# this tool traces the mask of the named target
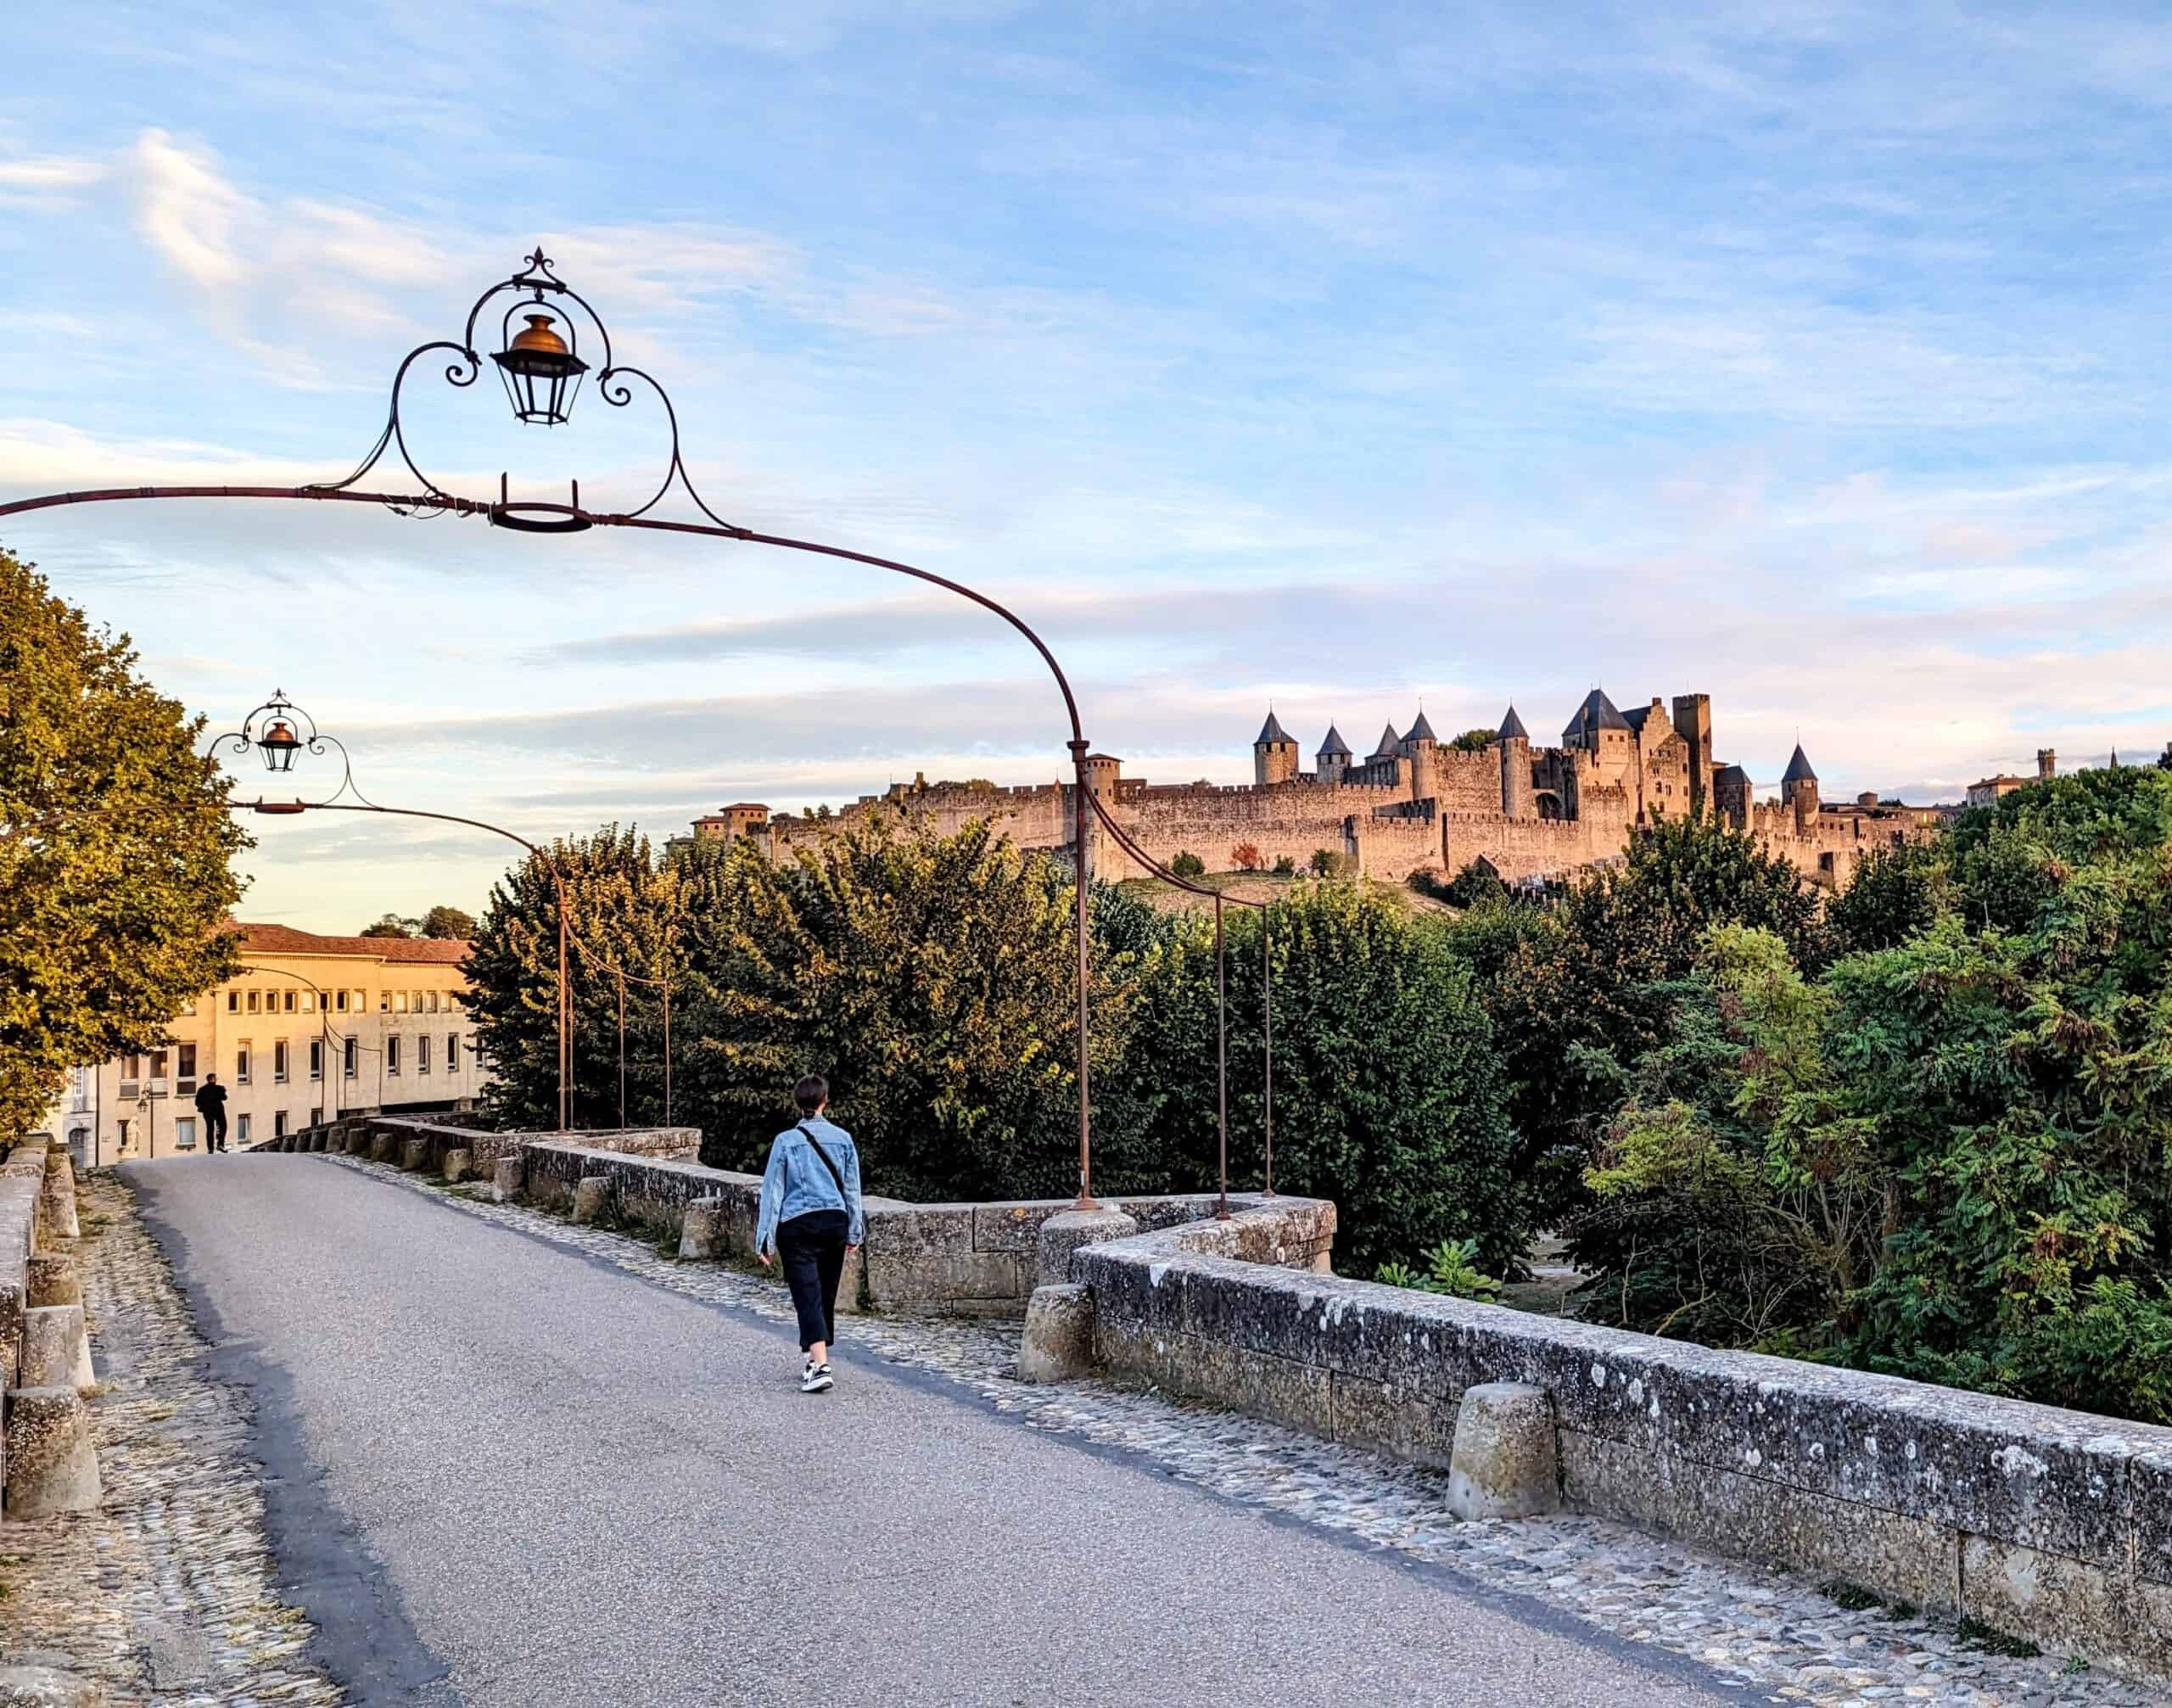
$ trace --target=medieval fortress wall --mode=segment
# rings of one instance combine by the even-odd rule
[[[1535,747],[1513,706],[1488,743],[1475,749],[1441,743],[1422,713],[1402,735],[1389,725],[1371,754],[1360,760],[1331,727],[1307,768],[1297,743],[1271,712],[1253,746],[1255,781],[1246,785],[1158,784],[1123,776],[1120,759],[1095,754],[1088,760],[1089,787],[1146,854],[1165,865],[1189,852],[1214,871],[1288,860],[1302,869],[1322,850],[1341,856],[1346,869],[1393,882],[1422,871],[1451,875],[1483,859],[1509,883],[1555,879],[1621,857],[1637,829],[1708,809],[1721,815],[1818,883],[1844,888],[1868,850],[1924,839],[1944,821],[1940,811],[1861,801],[1838,806],[1821,803],[1815,774],[1799,745],[1775,798],[1759,803],[1747,773],[1714,758],[1710,697],[1688,693],[1623,713],[1597,688],[1578,706],[1557,746]],[[1064,781],[1021,787],[919,779],[843,808],[842,820],[893,809],[942,834],[986,820],[1026,848],[1070,850],[1075,836],[1075,787]],[[773,858],[827,833],[839,820],[826,815],[775,815],[751,802],[725,808],[695,824],[697,836],[752,838]],[[1095,823],[1086,848],[1091,869],[1115,878],[1144,872]]]

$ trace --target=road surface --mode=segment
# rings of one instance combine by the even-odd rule
[[[572,1251],[468,1215],[397,1184],[307,1155],[238,1155],[132,1164],[125,1170],[212,1347],[216,1373],[252,1390],[282,1583],[319,1625],[318,1656],[359,1702],[473,1705],[966,1704],[1681,1705],[1733,1700],[1672,1657],[1590,1633],[1558,1613],[1222,1499],[1133,1462],[1008,1421],[960,1387],[840,1347],[835,1392],[801,1396],[796,1346],[781,1325],[669,1291]]]

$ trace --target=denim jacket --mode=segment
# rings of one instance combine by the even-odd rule
[[[859,1157],[851,1135],[819,1115],[803,1123],[818,1137],[844,1183],[845,1191],[842,1198],[830,1170],[809,1144],[807,1135],[795,1126],[775,1138],[762,1184],[755,1244],[759,1252],[772,1252],[777,1224],[808,1212],[826,1209],[845,1209],[849,1218],[848,1241],[855,1246],[863,1242],[865,1231]]]

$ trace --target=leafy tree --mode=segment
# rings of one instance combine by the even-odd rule
[[[1500,739],[1498,731],[1489,728],[1479,727],[1467,730],[1459,734],[1446,745],[1452,750],[1464,753],[1481,753]]]
[[[1323,848],[1315,850],[1308,860],[1309,868],[1315,876],[1328,878],[1340,876],[1344,869],[1344,858],[1340,853]]]
[[[1505,902],[1509,893],[1491,862],[1481,856],[1468,863],[1453,881],[1440,888],[1439,898],[1451,905],[1466,909],[1488,903]]]
[[[421,936],[421,921],[388,912],[372,923],[363,927],[358,935],[367,938],[394,938],[410,939]]]
[[[1237,844],[1232,850],[1230,858],[1234,869],[1241,871],[1251,872],[1258,871],[1263,864],[1262,854],[1256,843],[1247,841]]]
[[[1475,1237],[1488,1263],[1498,1268],[1519,1262],[1529,1231],[1516,1220],[1508,1164],[1512,1144],[1489,1027],[1463,966],[1439,932],[1416,923],[1391,901],[1354,886],[1301,886],[1288,900],[1225,916],[1232,1184],[1257,1183],[1264,1136],[1262,932],[1271,944],[1274,982],[1275,1183],[1279,1190],[1330,1197],[1339,1205],[1339,1257],[1357,1273],[1430,1249],[1446,1239]],[[1136,1095],[1129,1114],[1146,1125],[1125,1153],[1151,1160],[1158,1179],[1139,1176],[1111,1190],[1210,1185],[1216,1178],[1218,1143],[1212,921],[1189,914],[1172,922],[1169,937],[1142,966],[1122,1075]]]
[[[1850,951],[1889,948],[1929,927],[1950,901],[1947,868],[1949,851],[1942,848],[1912,846],[1873,849],[1861,860],[1848,887],[1828,903],[1825,918],[1839,949]]]
[[[1180,851],[1170,863],[1170,870],[1180,877],[1195,878],[1205,876],[1206,864],[1201,857],[1189,851]]]
[[[70,1067],[162,1041],[170,1019],[233,968],[236,936],[220,928],[242,889],[230,861],[248,840],[227,810],[220,775],[199,748],[203,725],[136,672],[137,655],[127,639],[92,627],[81,610],[55,597],[31,565],[0,549],[0,1136],[22,1132],[46,1111]]]
[[[419,937],[430,939],[464,940],[472,938],[477,927],[473,916],[458,908],[440,904],[429,909],[420,922]]]

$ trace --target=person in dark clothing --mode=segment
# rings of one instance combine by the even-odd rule
[[[194,1098],[195,1107],[205,1123],[207,1153],[220,1153],[227,1151],[227,1117],[226,1112],[227,1089],[217,1082],[216,1073],[207,1073]]]
[[[795,1306],[803,1358],[802,1392],[818,1394],[834,1385],[827,1352],[835,1338],[835,1301],[846,1259],[865,1237],[859,1157],[850,1135],[825,1118],[829,1086],[820,1075],[799,1081],[793,1094],[802,1120],[774,1140],[761,1190],[755,1245],[758,1257],[765,1266],[780,1259]]]

